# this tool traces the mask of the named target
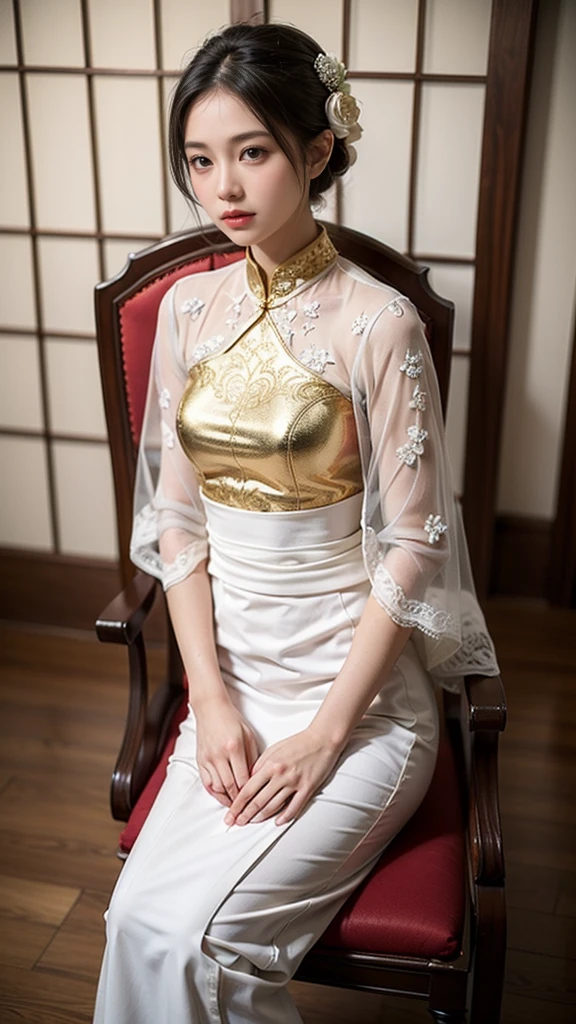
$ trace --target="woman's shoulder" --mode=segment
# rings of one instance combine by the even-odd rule
[[[193,320],[200,313],[208,301],[212,301],[220,292],[237,289],[244,280],[244,259],[242,255],[239,259],[227,262],[218,268],[212,269],[208,267],[191,272],[177,279],[169,290],[177,313],[188,316]]]
[[[339,288],[348,311],[354,314],[355,332],[365,340],[375,331],[379,336],[382,332],[392,336],[401,335],[423,326],[417,310],[410,298],[394,287],[378,279],[351,261],[339,255],[337,263],[337,272],[341,277]]]

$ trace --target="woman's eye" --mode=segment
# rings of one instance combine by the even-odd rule
[[[246,158],[250,161],[259,159],[266,151],[259,147],[248,147],[245,151],[244,149],[242,156]]]
[[[189,166],[197,170],[206,168],[206,167],[210,166],[210,161],[206,156],[198,155],[200,156],[193,157],[189,159]]]

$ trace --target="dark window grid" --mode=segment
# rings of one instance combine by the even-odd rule
[[[34,301],[37,323],[36,331],[18,328],[0,327],[0,333],[38,337],[43,419],[46,425],[43,431],[0,428],[0,436],[41,438],[47,442],[47,452],[53,546],[58,554],[60,544],[51,442],[65,441],[101,445],[108,445],[105,439],[85,435],[61,434],[49,430],[49,399],[44,344],[46,339],[53,337],[81,341],[94,340],[93,335],[79,332],[44,330],[39,281],[38,237],[49,237],[95,239],[98,243],[100,274],[104,277],[104,244],[107,240],[151,243],[164,236],[150,234],[107,232],[102,229],[101,190],[98,162],[98,149],[93,82],[95,75],[103,76],[156,78],[158,82],[158,110],[160,138],[165,139],[163,79],[178,77],[180,69],[162,69],[161,64],[161,21],[160,0],[154,0],[155,69],[98,68],[91,65],[91,44],[87,0],[81,0],[82,25],[86,64],[82,67],[39,65],[26,64],[23,58],[22,30],[19,0],[14,1],[18,63],[0,65],[0,71],[19,73],[30,218],[30,228],[0,227],[0,234],[30,235],[31,239],[34,288]],[[97,227],[94,232],[41,229],[37,226],[31,154],[31,136],[25,74],[81,74],[87,78],[89,121],[95,194],[95,216]],[[421,91],[423,84],[433,82],[458,84],[467,83],[485,84],[486,76],[423,73],[422,68],[426,0],[419,0],[416,67],[414,72],[394,72],[350,70],[349,79],[412,81],[415,86],[412,133],[410,181],[408,252],[413,258],[437,263],[474,264],[474,259],[436,254],[414,253],[412,246],[417,165],[417,143],[420,125]],[[169,234],[169,202],[167,165],[164,145],[162,167],[164,234]],[[347,63],[349,50],[350,0],[343,0],[343,59]],[[336,193],[337,222],[341,222],[342,199],[340,181]],[[454,358],[469,358],[468,350],[454,349]]]
[[[20,427],[16,428],[6,427],[0,427],[0,437],[32,439],[43,440],[47,442],[49,446],[51,442],[70,442],[108,448],[108,439],[102,436],[89,434],[77,434],[65,432]]]

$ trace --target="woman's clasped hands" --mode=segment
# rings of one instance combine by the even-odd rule
[[[258,757],[255,736],[238,711],[231,704],[214,707],[209,714],[204,713],[198,720],[198,741],[197,756],[202,780],[207,791],[228,809],[224,820],[227,825],[257,823],[278,815],[275,822],[280,825],[293,820],[303,809],[332,771],[341,752],[341,746],[334,743],[312,725],[302,731],[271,745]]]

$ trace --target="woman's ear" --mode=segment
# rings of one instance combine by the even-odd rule
[[[308,150],[308,168],[311,180],[318,177],[328,164],[334,145],[334,135],[330,129],[326,129],[319,134],[309,145]]]

